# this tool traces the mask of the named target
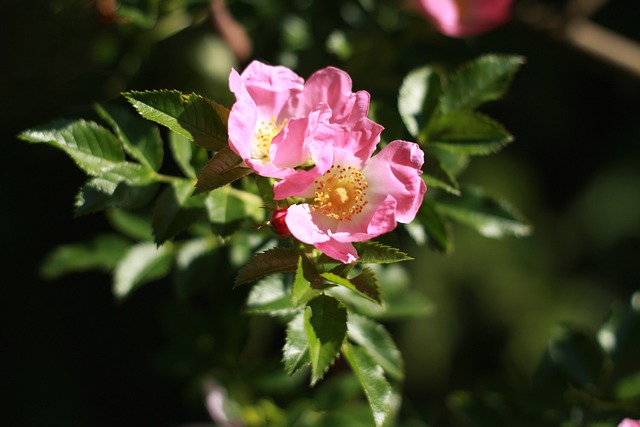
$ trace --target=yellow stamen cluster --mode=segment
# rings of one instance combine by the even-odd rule
[[[286,118],[279,126],[276,122],[276,118],[272,118],[269,122],[261,121],[254,136],[254,141],[251,152],[251,158],[260,161],[264,164],[270,162],[269,151],[270,146],[273,139],[282,129],[287,121]]]
[[[312,211],[317,211],[331,218],[342,220],[351,220],[353,216],[361,213],[364,208],[368,203],[365,199],[368,185],[363,174],[355,168],[350,166],[346,168],[340,165],[334,165],[323,175],[314,181],[315,188],[314,193],[314,197],[311,207]]]

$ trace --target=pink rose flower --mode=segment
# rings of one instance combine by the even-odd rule
[[[618,426],[619,427],[640,427],[640,420],[633,420],[629,418],[626,418],[622,420]]]
[[[330,257],[347,264],[358,259],[358,254],[352,243],[366,241],[393,230],[398,222],[407,223],[413,220],[423,200],[427,188],[420,176],[425,154],[416,143],[398,140],[391,142],[376,155],[371,157],[376,140],[365,132],[358,134],[337,131],[335,136],[338,143],[334,144],[332,164],[328,170],[316,178],[296,194],[289,194],[294,186],[286,186],[275,198],[293,196],[305,198],[306,202],[289,206],[285,220],[288,229],[293,236],[304,243],[311,244]]]
[[[229,79],[230,88],[237,98],[230,112],[228,126],[230,147],[257,173],[263,176],[283,178],[295,172],[295,167],[321,165],[316,173],[322,173],[330,161],[331,132],[325,128],[336,126],[351,128],[367,117],[370,97],[366,91],[352,92],[352,81],[348,74],[334,67],[328,67],[313,74],[306,82],[287,67],[266,65],[254,60],[241,75],[232,69]]]
[[[413,0],[416,6],[436,27],[441,33],[452,37],[465,37],[480,34],[488,31],[505,23],[510,18],[510,11],[513,0]]]

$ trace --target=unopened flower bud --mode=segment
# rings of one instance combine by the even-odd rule
[[[285,218],[287,214],[287,209],[279,209],[275,210],[271,217],[270,224],[276,233],[284,237],[288,237],[290,234],[290,232],[285,221]]]

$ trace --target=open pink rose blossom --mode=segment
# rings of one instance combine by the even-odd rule
[[[640,427],[640,420],[635,420],[628,418],[626,418],[622,420],[618,426],[619,427]]]
[[[413,220],[423,200],[427,188],[420,176],[425,154],[416,143],[398,140],[391,142],[376,155],[370,158],[372,144],[362,144],[348,132],[335,135],[342,138],[342,144],[334,144],[333,164],[325,173],[313,180],[307,188],[297,194],[286,194],[307,199],[304,203],[292,205],[288,208],[285,221],[289,231],[298,240],[314,246],[330,257],[348,264],[358,259],[358,254],[352,243],[366,241],[393,230],[398,222],[407,223]]]
[[[328,67],[313,74],[306,82],[287,67],[266,65],[255,60],[240,74],[232,70],[229,79],[230,88],[237,98],[231,110],[228,123],[230,147],[259,175],[278,178],[283,178],[293,173],[297,167],[319,165],[315,172],[320,174],[331,164],[331,132],[325,129],[337,126],[349,129],[367,119],[370,97],[366,91],[352,92],[352,81],[348,74],[334,67]],[[383,128],[376,124],[378,135]]]
[[[465,37],[480,34],[488,31],[505,23],[510,17],[510,12],[513,0],[413,0],[416,7],[432,22],[441,33],[453,37]]]

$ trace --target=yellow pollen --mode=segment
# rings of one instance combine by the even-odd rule
[[[325,174],[314,181],[314,201],[310,203],[312,211],[317,211],[331,218],[342,220],[350,220],[356,215],[360,213],[368,203],[366,199],[366,192],[368,185],[363,174],[355,168],[350,166],[346,168],[340,165],[334,165]]]
[[[269,122],[261,121],[254,136],[253,145],[251,151],[251,158],[260,161],[265,164],[270,162],[269,151],[270,146],[273,139],[282,129],[288,120],[286,118],[280,125],[276,124],[276,118],[272,118]]]

